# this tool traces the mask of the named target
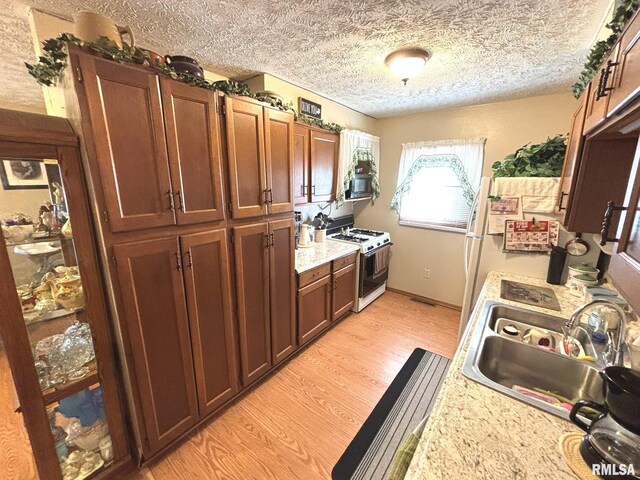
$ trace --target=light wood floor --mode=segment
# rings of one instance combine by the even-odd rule
[[[388,292],[361,313],[348,317],[267,380],[151,465],[134,476],[130,480],[170,480],[329,479],[331,469],[414,348],[420,347],[451,358],[455,350],[460,311],[413,302],[406,296],[393,292]],[[12,411],[13,402],[10,379],[4,353],[0,347],[0,479],[33,479],[35,475],[28,439],[21,423],[21,416]]]
[[[406,296],[388,291],[360,314],[348,317],[258,387],[188,438],[179,446],[135,476],[136,480],[255,479],[329,479],[332,468],[414,348],[419,347],[451,358],[455,352],[460,312],[440,306],[434,307],[412,301]]]

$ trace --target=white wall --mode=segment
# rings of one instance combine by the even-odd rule
[[[381,196],[374,206],[355,205],[356,226],[390,231],[393,245],[388,286],[454,305],[461,305],[465,279],[463,260],[463,234],[453,233],[399,225],[397,215],[388,207],[397,183],[398,169],[402,143],[429,140],[487,138],[483,171],[485,175],[491,175],[491,163],[504,157],[526,143],[544,141],[547,137],[560,133],[568,133],[571,118],[577,106],[577,102],[569,93],[542,96],[512,101],[421,113],[377,120],[375,135],[381,136],[381,151],[380,170]],[[423,279],[424,268],[431,269],[431,279]]]

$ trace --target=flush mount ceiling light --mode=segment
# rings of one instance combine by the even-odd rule
[[[385,60],[385,64],[390,68],[392,74],[402,79],[402,80],[406,86],[408,79],[415,77],[419,74],[431,55],[425,50],[417,48],[409,48],[397,50],[388,55]]]

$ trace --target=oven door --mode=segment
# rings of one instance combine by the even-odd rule
[[[359,298],[363,298],[386,282],[388,278],[388,266],[379,272],[375,273],[375,264],[376,252],[390,245],[389,243],[365,254],[361,254],[360,269],[358,294]]]

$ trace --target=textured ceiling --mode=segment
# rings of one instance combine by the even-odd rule
[[[69,17],[81,10],[95,10],[132,27],[140,44],[161,52],[193,56],[212,70],[231,76],[266,72],[374,116],[388,116],[422,110],[473,104],[567,91],[579,74],[589,47],[608,7],[609,0],[413,0],[406,1],[322,0],[244,0],[235,2],[222,0],[26,0],[31,6]],[[433,53],[423,73],[404,87],[399,79],[392,77],[384,65],[384,57],[401,46],[420,46]],[[10,42],[15,51],[29,55],[27,26],[22,19],[1,19],[6,23],[14,23],[16,38]],[[31,89],[25,88],[24,96],[29,99]]]

